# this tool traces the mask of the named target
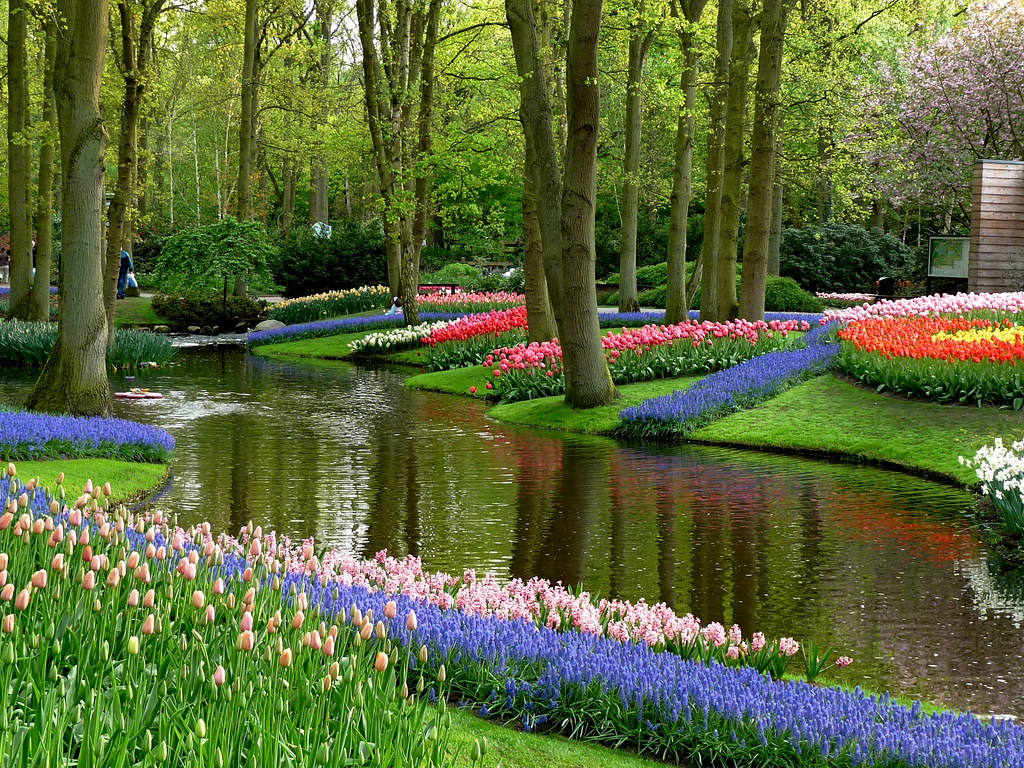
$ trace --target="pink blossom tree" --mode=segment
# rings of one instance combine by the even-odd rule
[[[891,64],[879,64],[875,82],[863,84],[865,114],[862,132],[850,137],[848,143],[865,153],[865,187],[897,206],[910,203],[944,211],[947,219],[969,215],[972,166],[976,159],[1024,160],[1024,17],[1024,7],[1016,0],[970,5],[963,22],[929,44],[912,44]]]

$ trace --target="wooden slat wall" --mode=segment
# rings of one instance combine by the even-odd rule
[[[979,160],[975,163],[973,173],[971,243],[970,241],[968,290],[974,292],[1003,292],[1024,290],[1024,162],[1010,161]]]

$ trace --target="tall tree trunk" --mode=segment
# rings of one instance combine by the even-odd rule
[[[34,288],[30,199],[31,193],[31,146],[26,132],[29,126],[28,104],[27,49],[28,6],[25,0],[10,0],[7,47],[8,87],[7,122],[8,158],[8,203],[10,218],[10,248],[11,252],[9,308],[7,318],[12,319],[30,320],[47,319],[33,317],[30,291]],[[40,283],[48,281],[49,274],[41,277]],[[48,291],[48,282],[43,290]]]
[[[298,170],[295,165],[293,156],[289,153],[284,156],[282,166],[282,201],[281,224],[282,235],[285,240],[289,240],[294,222],[297,183],[298,179]]]
[[[524,286],[528,323],[528,341],[539,342],[549,341],[557,336],[557,330],[551,308],[544,271],[543,248],[538,217],[536,196],[530,174],[524,172],[523,212],[524,230]]]
[[[315,5],[317,28],[317,41],[321,48],[318,64],[317,81],[325,96],[330,86],[331,40],[333,0],[316,0]],[[319,222],[327,223],[329,218],[328,210],[329,198],[328,182],[329,176],[326,152],[322,151],[316,153],[312,161],[310,192],[310,225]],[[319,102],[319,114],[320,124],[326,124],[327,113],[330,102],[326,97]]]
[[[750,188],[743,266],[740,311],[741,316],[751,321],[764,319],[766,283],[769,267],[776,171],[778,137],[777,132],[784,38],[789,13],[796,0],[764,0],[760,16],[760,48],[755,93],[754,123],[752,128]]]
[[[564,298],[562,266],[562,228],[561,219],[562,181],[555,138],[551,94],[547,76],[542,62],[541,45],[535,20],[532,0],[505,0],[506,14],[510,29],[520,86],[520,117],[525,139],[525,168],[536,199],[537,219],[547,288],[556,330],[561,331],[564,315]]]
[[[706,183],[704,231],[700,261],[702,266],[700,315],[702,320],[712,319],[718,303],[717,296],[718,284],[714,276],[720,242],[723,164],[723,150],[725,139],[725,117],[733,43],[733,0],[719,0],[717,17],[715,74],[710,96],[708,142],[706,157]]]
[[[153,48],[152,42],[156,21],[166,0],[147,0],[141,4],[142,14],[140,19],[136,19],[135,12],[136,3],[125,0],[117,0],[121,34],[120,61],[124,82],[124,88],[118,145],[118,168],[114,192],[107,210],[107,237],[105,261],[105,286],[104,299],[108,328],[108,344],[113,346],[115,325],[115,302],[122,250],[130,248],[130,235],[131,206],[135,195],[135,176],[138,165],[138,130],[150,59]]]
[[[639,178],[643,96],[642,89],[643,71],[647,55],[654,36],[649,32],[645,34],[645,0],[638,0],[633,10],[638,16],[631,25],[628,53],[625,122],[625,146],[623,166],[623,178],[619,292],[619,312],[639,312],[637,280],[637,225],[639,202]]]
[[[420,99],[417,118],[418,140],[416,158],[409,163],[415,179],[413,186],[414,213],[411,219],[411,237],[404,250],[399,293],[403,301],[403,312],[407,325],[418,325],[420,321],[418,306],[418,293],[421,250],[426,235],[429,204],[429,179],[426,169],[416,169],[417,162],[430,156],[432,146],[432,113],[435,79],[435,55],[441,0],[430,0],[426,14],[424,35],[420,56]]]
[[[57,0],[57,11],[66,31],[58,37],[54,86],[62,158],[63,295],[56,343],[25,403],[30,410],[70,413],[76,415],[108,415],[112,406],[106,367],[107,334],[103,298],[102,230],[104,163],[107,136],[100,110],[100,89],[108,30],[108,3],[91,0]]]
[[[696,96],[700,57],[695,42],[693,27],[699,20],[707,0],[680,0],[686,25],[679,33],[680,44],[684,57],[684,65],[680,86],[683,96],[683,103],[678,117],[675,145],[667,254],[666,324],[674,324],[686,321],[689,305],[689,297],[686,284],[686,262],[688,211],[692,195],[692,165],[695,128]]]
[[[149,180],[149,168],[151,161],[149,139],[150,135],[151,121],[143,114],[140,118],[138,149],[138,162],[136,172],[136,212],[132,219],[132,230],[131,234],[134,254],[134,246],[137,241],[140,227],[146,227],[149,223],[149,209],[150,203]]]
[[[255,66],[257,54],[257,10],[258,0],[246,0],[245,9],[243,61],[241,84],[241,110],[239,128],[239,166],[237,187],[236,214],[239,221],[251,221],[253,216],[252,174],[254,153],[255,93],[257,88]]]
[[[566,384],[565,402],[572,408],[589,408],[608,404],[618,396],[611,378],[601,341],[596,294],[594,289],[596,253],[595,245],[596,176],[599,115],[598,58],[598,40],[601,22],[602,0],[573,0],[571,21],[567,52],[567,115],[568,141],[566,149],[562,202],[562,235],[564,278],[564,321],[559,326]]]
[[[37,206],[37,249],[36,258],[37,280],[30,294],[32,307],[31,314],[36,319],[49,320],[49,276],[51,272],[53,249],[53,226],[54,204],[53,200],[55,144],[57,140],[57,119],[55,111],[53,87],[57,30],[52,17],[48,17],[43,23],[45,42],[43,88],[43,128],[41,138]]]
[[[744,143],[746,132],[747,98],[752,41],[752,25],[748,0],[737,0],[734,5],[733,31],[734,35],[725,121],[725,140],[723,144],[723,164],[719,245],[716,261],[705,265],[712,268],[715,285],[715,302],[709,309],[709,319],[723,322],[737,317],[738,307],[736,283],[736,268],[738,252],[738,238],[742,205],[742,179],[744,163]]]
[[[772,221],[768,259],[768,274],[772,276],[779,276],[781,272],[780,257],[782,230],[784,193],[784,186],[779,176],[779,170],[776,166],[776,177],[773,190],[772,215]]]

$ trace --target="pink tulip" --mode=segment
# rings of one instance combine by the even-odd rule
[[[9,634],[14,633],[15,622],[15,618],[14,614],[9,614],[4,617],[2,628],[3,632]]]
[[[129,594],[127,603],[131,607],[137,607],[140,601],[140,597],[139,593],[137,589],[132,589]]]
[[[9,557],[7,553],[0,553],[0,571],[7,570],[9,563]]]
[[[103,495],[108,497],[112,495],[112,490],[110,482],[106,482],[103,487],[102,491]]]
[[[23,589],[18,594],[14,602],[14,607],[16,610],[23,611],[27,609],[29,605],[31,597],[30,593],[27,589]]]
[[[193,607],[199,609],[203,607],[205,603],[205,597],[204,593],[200,590],[195,590],[192,594],[192,603]]]
[[[94,493],[94,486],[92,480],[88,479],[85,484],[84,489],[84,493],[91,495]]]
[[[13,584],[5,584],[0,592],[0,600],[7,602],[11,601],[14,597],[15,589]]]
[[[155,616],[152,614],[148,614],[144,620],[141,631],[146,635],[151,635],[155,633]]]
[[[382,651],[377,653],[374,665],[375,669],[379,672],[383,672],[387,669],[389,661],[387,654]]]
[[[313,630],[310,634],[308,645],[312,650],[319,650],[322,648],[323,642],[320,634],[318,630]]]
[[[149,589],[145,594],[143,598],[143,607],[148,608],[152,608],[155,603],[155,592],[153,589]]]
[[[219,578],[213,583],[212,590],[215,595],[220,595],[224,594],[225,590],[225,584],[223,578]]]
[[[290,625],[295,629],[298,629],[302,627],[305,620],[304,614],[302,610],[297,610]]]
[[[409,631],[414,631],[418,628],[418,623],[416,615],[414,611],[410,611],[407,617],[406,626]]]
[[[121,576],[119,569],[115,568],[109,572],[106,581],[107,587],[114,588],[118,586]]]
[[[384,613],[385,617],[391,619],[395,618],[397,611],[397,604],[393,600],[388,602],[385,606]]]
[[[208,624],[215,622],[216,613],[214,605],[208,605],[206,608],[205,619]]]
[[[258,558],[260,555],[262,550],[261,545],[261,541],[258,539],[253,539],[250,545],[250,549],[249,553],[251,558]]]
[[[323,643],[322,651],[324,655],[330,657],[334,655],[335,649],[335,637],[329,634]]]
[[[252,651],[255,645],[255,635],[251,630],[247,630],[240,633],[237,646],[239,650],[250,652]]]
[[[253,626],[253,616],[251,612],[245,612],[241,618],[240,627],[240,631],[247,631],[252,630]]]
[[[7,466],[7,473],[9,477],[14,477],[16,474],[16,467],[14,463],[9,462]]]
[[[127,560],[127,567],[132,570],[138,567],[140,561],[140,557],[139,552],[134,550],[129,553]]]
[[[95,571],[90,570],[85,573],[82,583],[83,589],[90,591],[94,589],[96,584]]]
[[[285,648],[281,654],[279,661],[280,667],[287,668],[291,666],[293,659],[293,652],[291,648]]]
[[[242,580],[247,583],[252,581],[254,576],[253,571],[251,567],[246,567],[243,573]]]
[[[213,675],[213,680],[216,686],[223,686],[226,680],[226,672],[223,666],[219,665],[216,669]]]
[[[53,558],[51,562],[51,569],[57,573],[63,572],[65,564],[65,558],[64,553],[57,553]]]

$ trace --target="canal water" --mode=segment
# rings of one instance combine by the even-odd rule
[[[337,363],[287,363],[246,356],[237,346],[182,349],[171,366],[138,374],[134,383],[112,376],[113,389],[142,385],[163,393],[163,400],[116,401],[116,415],[164,427],[177,438],[172,484],[152,504],[186,524],[208,519],[216,528],[236,532],[248,521],[366,558],[383,549],[394,555],[417,554],[429,570],[494,572],[502,577],[543,577],[609,596],[665,603],[707,621],[738,622],[746,632],[811,639],[857,660],[839,676],[841,680],[981,713],[1024,715],[1024,577],[1002,572],[968,517],[973,498],[966,492],[896,472],[771,454],[695,446],[642,446],[499,424],[488,419],[480,401],[409,390],[401,384],[408,370]],[[34,374],[6,370],[0,378],[0,400],[20,402]]]

